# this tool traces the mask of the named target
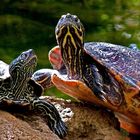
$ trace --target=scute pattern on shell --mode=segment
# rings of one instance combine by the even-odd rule
[[[86,52],[94,58],[102,63],[103,63],[103,65],[116,71],[116,72],[124,74],[124,76],[126,75],[134,79],[135,80],[139,81],[140,79],[140,52],[139,50],[135,50],[131,48],[125,47],[120,45],[116,45],[108,43],[98,42],[88,42],[90,43],[85,43],[85,48]]]

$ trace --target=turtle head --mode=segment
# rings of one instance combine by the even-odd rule
[[[23,52],[15,59],[10,63],[9,68],[9,72],[12,78],[15,80],[17,79],[17,81],[28,80],[29,80],[29,79],[32,75],[35,67],[37,63],[37,58],[33,50],[32,49],[28,49],[30,50]]]
[[[81,65],[84,53],[84,28],[80,20],[76,15],[72,15],[68,13],[68,14],[62,16],[58,22],[55,30],[56,38],[58,44],[60,48],[61,53],[64,64],[66,67],[68,74],[69,79],[77,77],[77,74],[80,75]]]
[[[80,23],[80,19],[75,15],[72,15],[68,13],[66,15],[62,15],[57,24],[55,31],[57,41],[59,45],[60,46],[64,46],[68,43],[66,42],[69,41],[72,43],[73,43],[74,46],[79,43],[79,44],[83,44],[84,28],[81,22]]]

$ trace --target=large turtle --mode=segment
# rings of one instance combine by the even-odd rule
[[[53,70],[48,76],[48,69],[40,70],[35,73],[33,77],[36,79],[36,76],[41,73],[40,77],[46,74],[46,77],[51,75],[51,82],[59,89],[65,93],[77,99],[99,105],[104,106],[114,111],[119,118],[121,123],[121,127],[125,128],[129,132],[136,133],[140,133],[140,84],[140,52],[138,49],[128,48],[120,45],[116,45],[108,43],[100,42],[94,42],[84,43],[84,28],[82,24],[76,15],[67,14],[62,16],[58,22],[55,32],[57,41],[59,47],[55,47],[50,53],[50,59],[53,66],[57,70]],[[41,84],[42,79],[39,83]]]
[[[42,94],[43,90],[42,86],[41,86],[31,79],[33,72],[37,63],[37,58],[33,50],[30,49],[30,50],[23,52],[15,59],[8,65],[2,61],[0,61],[0,107],[4,108],[8,108],[12,106],[16,107],[20,107],[26,110],[38,112],[45,120],[47,119],[48,126],[49,126],[51,130],[61,138],[62,138],[66,135],[67,129],[58,112],[56,108],[51,103],[39,98]]]

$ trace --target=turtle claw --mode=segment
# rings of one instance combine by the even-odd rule
[[[57,122],[58,123],[52,126],[50,126],[50,128],[55,134],[59,136],[60,139],[61,137],[61,139],[65,137],[67,133],[67,127],[63,121],[61,120],[60,120]]]

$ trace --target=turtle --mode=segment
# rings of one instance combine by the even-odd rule
[[[40,85],[35,81],[31,79],[31,77],[37,64],[37,57],[35,53],[32,49],[23,52],[9,64],[9,65],[2,61],[0,61],[0,108],[5,109],[7,109],[11,107],[21,109],[19,110],[33,111],[39,114],[47,123],[50,129],[61,138],[62,138],[66,135],[67,131],[67,129],[66,125],[62,120],[57,110],[54,105],[49,102],[45,100],[40,98],[43,92],[43,87]]]
[[[35,75],[39,75],[40,71],[42,76],[46,74],[46,77],[51,76],[50,80],[52,85],[53,84],[60,90],[65,93],[81,101],[90,103],[105,107],[110,110],[114,111],[120,122],[120,126],[126,130],[131,133],[140,134],[140,70],[140,61],[139,57],[140,55],[140,51],[131,45],[130,48],[121,45],[117,45],[109,43],[103,42],[84,42],[84,36],[85,32],[84,27],[80,20],[76,15],[69,14],[62,15],[58,22],[56,26],[55,33],[58,46],[54,48],[50,51],[49,56],[51,63],[55,69],[48,76],[48,69],[40,70],[35,72],[32,79],[36,79]]]

